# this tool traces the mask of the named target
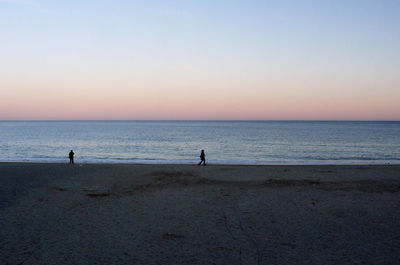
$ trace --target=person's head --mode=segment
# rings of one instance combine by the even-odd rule
[[[204,150],[201,150],[202,153],[204,153]]]

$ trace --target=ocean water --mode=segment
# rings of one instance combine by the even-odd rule
[[[68,162],[68,153],[72,148],[75,153],[75,163],[195,163],[199,161],[200,150],[205,149],[207,162],[211,164],[387,164],[400,164],[400,122],[322,121],[0,121],[0,161],[61,162]]]

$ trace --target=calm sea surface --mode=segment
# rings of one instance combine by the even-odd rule
[[[304,121],[27,121],[1,121],[0,126],[0,161],[67,162],[70,149],[74,149],[76,162],[124,163],[194,163],[198,161],[201,148],[205,150],[207,162],[217,164],[229,163],[252,164],[376,164],[392,163],[400,164],[400,122],[352,122]]]

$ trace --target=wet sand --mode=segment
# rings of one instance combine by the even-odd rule
[[[400,165],[364,166],[267,166],[179,165],[65,164],[0,163],[0,264],[398,264],[400,259]]]

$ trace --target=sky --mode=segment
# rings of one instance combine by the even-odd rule
[[[0,0],[0,120],[240,120],[400,120],[400,1],[376,0],[295,0],[291,1],[223,0],[173,1],[71,0],[67,1],[43,0]]]

